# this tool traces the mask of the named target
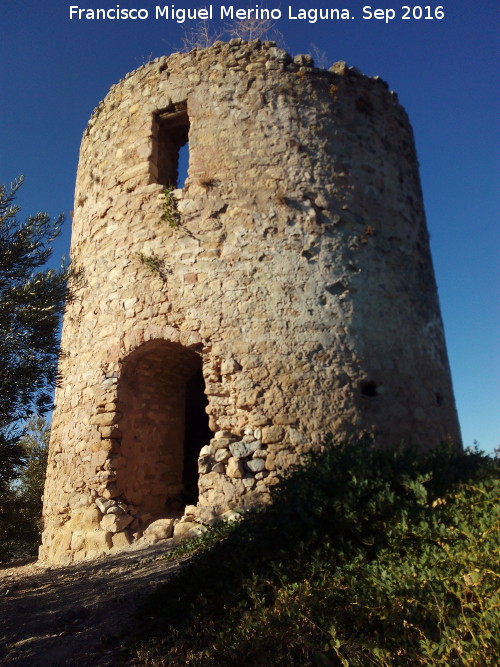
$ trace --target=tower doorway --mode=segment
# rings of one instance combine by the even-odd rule
[[[212,434],[208,427],[207,403],[201,356],[177,343],[155,340],[144,344],[124,361],[119,384],[119,406],[123,416],[119,426],[122,433],[116,484],[119,492],[126,502],[156,518],[176,515],[182,512],[186,504],[196,504],[198,496],[198,456],[202,447],[209,442]]]

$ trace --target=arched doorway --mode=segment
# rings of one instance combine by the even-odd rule
[[[207,404],[201,356],[179,344],[155,339],[145,344],[124,360],[120,377],[118,396],[119,408],[123,415],[119,425],[121,430],[120,465],[117,470],[117,489],[126,502],[156,518],[182,513],[185,505],[196,503],[198,494],[197,485],[198,478],[197,461],[200,449],[209,442],[212,434],[208,427],[208,417],[205,410]]]

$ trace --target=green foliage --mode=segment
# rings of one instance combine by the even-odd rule
[[[498,462],[476,451],[458,452],[448,447],[419,455],[403,446],[398,451],[377,449],[365,441],[334,448],[329,442],[322,454],[312,456],[279,486],[272,505],[252,512],[229,534],[191,557],[178,574],[152,597],[141,611],[150,621],[149,628],[140,630],[148,645],[137,652],[144,665],[359,665],[490,665],[500,649],[496,633],[499,622],[497,585],[498,543]]]
[[[42,507],[41,498],[43,493],[47,463],[48,450],[50,435],[50,424],[41,416],[31,418],[27,424],[24,434],[19,443],[22,450],[22,464],[18,469],[17,484],[16,491],[19,497],[23,499],[30,522],[32,518],[40,533],[42,525],[40,520]]]
[[[5,499],[0,515],[0,540],[2,547],[0,554],[0,562],[23,556],[35,555],[39,544],[42,527],[41,517],[42,511],[42,497],[44,484],[50,433],[50,427],[44,418],[38,416],[30,419],[26,427],[25,432],[19,442],[21,453],[21,462],[15,470],[16,478],[11,486],[10,493]]]
[[[166,561],[176,561],[183,557],[190,556],[209,549],[229,535],[235,529],[238,524],[234,521],[218,521],[209,527],[201,534],[195,537],[182,542],[163,557]]]
[[[15,466],[20,460],[21,452],[15,441],[20,437],[19,423],[35,413],[42,414],[50,408],[57,375],[57,361],[59,350],[59,324],[67,296],[67,282],[71,272],[64,266],[58,270],[43,268],[52,253],[52,243],[61,231],[63,216],[53,220],[45,213],[38,213],[21,222],[17,218],[20,208],[14,203],[16,194],[23,181],[20,177],[7,192],[6,186],[0,186],[0,496],[7,494]]]
[[[164,280],[169,272],[165,265],[164,260],[159,256],[154,253],[150,255],[146,255],[145,253],[138,253],[139,260],[153,275],[157,275]]]
[[[171,228],[178,229],[180,225],[180,215],[177,209],[177,203],[173,194],[175,188],[173,186],[169,186],[163,189],[162,193],[164,197],[162,219],[166,221]]]

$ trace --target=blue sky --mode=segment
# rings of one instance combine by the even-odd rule
[[[314,45],[332,61],[343,60],[369,75],[380,75],[397,92],[410,117],[415,134],[434,263],[464,444],[471,445],[476,439],[482,449],[490,452],[500,444],[499,374],[500,309],[498,195],[498,97],[498,49],[499,3],[495,0],[455,0],[444,3],[444,19],[402,19],[404,5],[390,0],[367,3],[354,0],[339,2],[268,2],[258,6],[281,9],[282,17],[275,27],[281,31],[290,54],[310,53]],[[81,135],[94,108],[118,79],[153,57],[171,53],[181,44],[183,33],[194,26],[156,18],[152,0],[87,0],[76,6],[87,8],[134,7],[149,10],[148,20],[69,20],[69,7],[78,0],[0,0],[0,183],[8,183],[21,172],[26,177],[19,199],[25,215],[44,209],[54,216],[64,211],[67,215],[66,229],[55,250],[55,258],[68,253],[75,176]],[[288,18],[288,5],[295,16],[301,8],[347,7],[354,19],[311,23]],[[364,7],[394,9],[397,17],[390,21],[362,18]],[[197,8],[209,3],[176,1],[175,8]],[[213,2],[214,15],[230,3]],[[246,1],[231,3],[236,8],[257,6]],[[439,3],[422,5],[434,13]]]

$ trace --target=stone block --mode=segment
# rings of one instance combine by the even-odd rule
[[[269,471],[274,470],[275,470],[276,466],[276,453],[272,452],[269,452],[267,456],[265,462],[265,469]]]
[[[105,488],[103,489],[101,494],[103,498],[108,499],[117,498],[120,494],[116,485],[114,484],[110,484]]]
[[[276,425],[294,425],[297,421],[297,416],[289,414],[283,413],[279,413],[273,417],[273,420]]]
[[[106,439],[114,439],[121,438],[123,434],[121,430],[115,425],[113,426],[101,426],[100,428],[101,438]]]
[[[107,460],[109,456],[109,450],[101,450],[92,454],[91,463],[95,468],[99,468],[103,466]]]
[[[251,426],[256,427],[260,427],[268,425],[270,420],[267,416],[261,413],[252,413],[249,418],[249,422]]]
[[[217,463],[226,461],[229,457],[230,458],[231,454],[230,450],[225,448],[220,449],[216,450],[214,457],[214,459]]]
[[[239,370],[241,370],[241,366],[238,363],[233,357],[228,357],[230,358],[222,360],[221,369],[221,375],[229,375],[233,374]]]
[[[261,432],[261,440],[262,444],[267,444],[279,442],[283,438],[284,430],[282,426],[276,425],[266,426],[262,427]]]
[[[185,539],[196,537],[200,535],[208,529],[200,524],[192,522],[183,522],[175,524],[173,535],[175,542],[179,542]]]
[[[253,458],[245,463],[245,468],[251,472],[256,473],[263,471],[265,467],[265,463],[264,459],[260,458]]]
[[[126,513],[125,510],[117,505],[113,505],[115,506],[111,506],[107,511],[106,514],[113,514],[118,516]]]
[[[110,427],[116,424],[121,418],[121,414],[116,412],[111,412],[107,413],[103,413],[94,415],[90,418],[90,424],[95,425],[101,427]]]
[[[238,458],[232,457],[227,461],[226,473],[228,477],[235,478],[243,478],[244,474],[244,469],[243,462]]]
[[[204,524],[209,525],[218,520],[218,515],[213,508],[209,507],[197,507],[195,513],[201,523]]]
[[[229,450],[232,456],[238,458],[243,458],[247,456],[251,453],[251,450],[246,443],[242,441],[238,441],[233,443],[229,445]]]
[[[174,530],[174,519],[159,519],[150,524],[146,529],[143,534],[144,539],[150,543],[154,543],[172,537]]]
[[[85,530],[93,530],[98,528],[100,520],[102,516],[100,510],[94,505],[90,505],[84,508],[80,508],[72,513],[70,521],[68,524],[72,529]]]
[[[259,393],[257,389],[250,389],[246,390],[242,390],[238,393],[237,402],[236,404],[238,408],[249,409],[253,407],[256,403],[258,398]]]
[[[115,515],[117,514],[106,514],[100,522],[100,526],[102,530],[112,533],[116,533],[121,531],[125,529],[134,519],[133,517],[127,514]]]
[[[77,551],[83,549],[85,545],[85,533],[81,531],[75,531],[71,537],[70,549],[73,551]]]
[[[112,541],[113,533],[101,530],[94,530],[96,531],[86,532],[85,539],[85,545],[87,552],[87,557],[91,557],[88,552],[95,552],[100,555],[107,552],[113,545]]]
[[[229,438],[225,438],[215,439],[211,441],[211,445],[212,449],[217,450],[217,449],[226,448],[236,440],[233,438]]]

